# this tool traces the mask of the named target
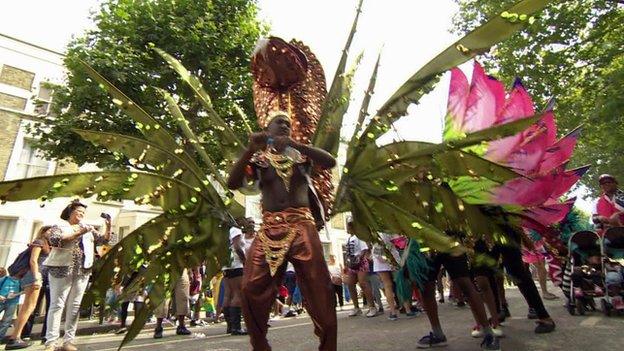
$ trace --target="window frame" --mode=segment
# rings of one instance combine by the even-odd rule
[[[18,227],[19,217],[9,216],[0,216],[0,220],[9,221],[13,222],[13,233],[8,233],[6,237],[2,237],[0,232],[0,264],[4,264],[4,267],[8,265],[7,259],[9,258],[14,242],[15,235]]]
[[[54,89],[48,89],[45,85],[49,82],[40,81],[38,86],[37,95],[33,100],[33,114],[40,116],[46,116],[50,114],[50,110],[52,103],[53,99]],[[41,97],[41,93],[42,89],[49,90],[49,98],[45,99]],[[45,111],[40,113],[39,109],[41,105],[41,107],[45,106]]]
[[[37,175],[30,174],[31,169],[37,168],[40,169],[45,169],[43,176],[49,175],[50,171],[50,163],[53,162],[42,157],[38,157],[36,148],[32,147],[32,141],[35,139],[29,138],[24,138],[20,152],[20,156],[16,164],[16,176],[20,171],[20,167],[24,165],[26,166],[26,172],[23,178],[29,178]],[[30,147],[30,151],[29,155],[28,162],[22,162],[21,156],[27,145]],[[34,159],[39,159],[45,161],[45,165],[31,162]]]
[[[11,154],[8,165],[7,169],[4,175],[4,180],[10,180],[21,179],[18,175],[19,168],[18,167],[18,163],[20,163],[21,154],[24,147],[24,143],[31,138],[31,140],[35,139],[27,134],[27,125],[33,123],[33,121],[27,120],[22,120],[12,148]],[[48,168],[45,175],[53,175],[56,169],[56,161],[45,159],[48,163]]]

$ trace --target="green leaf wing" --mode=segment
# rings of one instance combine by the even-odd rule
[[[138,203],[159,206],[166,210],[174,210],[180,212],[186,212],[195,207],[201,201],[210,199],[204,199],[199,190],[194,188],[187,184],[175,179],[151,173],[138,173],[119,171],[106,171],[102,172],[90,172],[39,177],[0,182],[0,201],[17,201],[38,199],[44,201],[58,197],[87,197],[96,196],[99,201],[118,200],[124,199],[133,200]],[[215,202],[207,201],[214,206]]]
[[[217,272],[229,259],[229,255],[227,229],[230,227],[212,213],[209,207],[202,206],[194,216],[175,216],[164,214],[154,218],[125,237],[98,262],[95,267],[97,279],[89,293],[85,303],[101,300],[110,286],[120,283],[124,277],[130,276],[136,271],[141,272],[125,286],[122,297],[129,297],[146,290],[148,291],[145,308],[134,320],[120,348],[133,339],[143,327],[149,314],[163,302],[168,293],[172,291],[184,268],[198,266],[205,261],[209,272]]]
[[[82,60],[81,63],[87,74],[93,79],[105,90],[113,97],[113,103],[130,116],[135,122],[136,126],[143,134],[147,139],[160,146],[166,149],[174,150],[180,147],[172,135],[165,130],[161,125],[140,106],[133,101],[106,79],[86,63]]]
[[[351,68],[341,77],[340,83],[340,89],[335,96],[330,96],[326,99],[321,119],[314,135],[313,144],[318,147],[330,152],[333,156],[337,157],[340,142],[341,132],[344,116],[348,109],[350,103],[352,88],[352,82],[353,76],[363,56],[360,54]]]
[[[211,172],[213,176],[221,186],[226,187],[224,178],[202,145],[189,126],[188,122],[184,117],[179,107],[171,95],[163,89],[157,89],[164,97],[167,103],[168,110],[173,115],[184,135]]]
[[[522,0],[504,12],[491,18],[485,23],[472,31],[439,54],[420,69],[411,77],[385,102],[372,119],[362,134],[370,137],[360,139],[360,143],[368,143],[387,131],[392,123],[407,113],[407,109],[410,104],[418,102],[421,97],[433,88],[438,79],[440,74],[472,58],[478,54],[486,52],[490,47],[507,38],[527,25],[531,16],[537,13],[552,1],[544,0]],[[508,16],[510,14],[515,14],[516,20]]]
[[[160,55],[169,65],[172,69],[178,73],[183,82],[187,84],[192,90],[199,101],[206,111],[220,137],[220,144],[227,152],[225,156],[231,161],[233,160],[244,151],[244,146],[241,141],[230,126],[221,118],[215,110],[208,94],[203,87],[199,79],[190,73],[177,59],[160,49],[155,47],[151,48]],[[238,107],[237,111],[249,134],[253,131],[247,121],[244,113]]]
[[[96,131],[74,129],[73,131],[79,135],[84,139],[91,142],[96,145],[102,146],[111,151],[120,153],[127,157],[133,166],[141,170],[150,171],[170,177],[180,170],[183,172],[177,176],[181,180],[193,186],[202,186],[202,180],[205,179],[204,174],[200,167],[194,162],[190,164],[178,154],[185,152],[181,147],[175,150],[165,149],[154,143],[147,140],[120,134]]]
[[[349,72],[345,73],[350,48],[357,29],[357,25],[361,11],[363,0],[360,0],[356,11],[356,15],[353,21],[351,29],[344,47],[331,84],[313,139],[312,144],[325,150],[337,157],[343,118],[347,110],[350,103],[350,97],[352,86],[352,79],[355,71],[361,59],[361,53],[357,58],[352,68]]]
[[[349,160],[352,156],[352,153],[354,149],[354,146],[357,141],[358,136],[358,132],[360,131],[365,120],[368,115],[369,106],[371,98],[374,93],[374,89],[376,84],[377,76],[380,63],[381,53],[379,53],[373,71],[369,80],[369,83],[362,101],[359,112],[357,121],[351,138],[347,147],[347,157]]]

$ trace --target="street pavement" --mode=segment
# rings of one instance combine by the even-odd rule
[[[560,299],[545,302],[549,311],[557,323],[556,332],[545,335],[533,334],[534,322],[526,319],[527,307],[517,289],[511,288],[506,291],[512,316],[504,325],[505,336],[501,341],[502,350],[529,350],[533,351],[580,350],[619,350],[624,344],[624,317],[606,317],[599,311],[590,313],[585,316],[570,316],[563,307],[564,299],[559,292]],[[338,313],[338,350],[416,350],[416,343],[419,338],[429,332],[429,325],[425,314],[409,319],[403,316],[397,321],[387,320],[387,314],[369,318],[363,316],[348,317],[350,305]],[[249,350],[248,336],[230,336],[224,334],[225,325],[221,323],[203,327],[190,328],[194,336],[176,336],[174,328],[166,328],[164,338],[159,340],[152,339],[152,330],[146,329],[123,350],[147,350],[210,351]],[[286,350],[290,351],[317,350],[317,339],[313,333],[313,325],[307,314],[298,317],[273,320],[269,329],[269,339],[275,351]],[[448,346],[438,349],[453,351],[479,350],[480,340],[471,338],[470,333],[473,323],[469,307],[459,308],[444,302],[440,307],[440,316],[448,341]],[[117,349],[123,336],[109,333],[78,337],[77,342],[80,351],[113,351]],[[30,349],[41,350],[41,345]]]

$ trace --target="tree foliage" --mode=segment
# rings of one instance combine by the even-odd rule
[[[163,58],[148,48],[155,46],[171,54],[202,82],[218,114],[242,136],[247,132],[240,121],[235,103],[247,114],[253,114],[249,57],[258,38],[266,32],[266,26],[256,18],[257,8],[255,0],[158,0],[143,1],[122,0],[104,0],[94,18],[97,27],[70,43],[65,60],[68,76],[64,86],[56,87],[51,116],[35,124],[32,131],[39,139],[37,145],[47,157],[55,159],[68,158],[79,165],[89,161],[108,168],[123,166],[128,160],[85,141],[70,130],[74,128],[140,135],[134,122],[111,102],[105,91],[91,81],[80,62],[85,62],[103,75],[168,129],[176,128],[175,120],[167,114],[163,98],[153,87],[164,88],[178,99],[179,104],[197,131],[199,140],[206,142],[207,150],[216,162],[221,161],[213,136],[215,129],[190,88],[181,82],[179,76],[165,64]]]
[[[562,131],[568,132],[580,124],[584,124],[583,132],[573,161],[576,165],[593,164],[588,177],[584,178],[585,184],[596,190],[596,176],[601,173],[611,173],[624,178],[624,163],[620,162],[620,157],[624,152],[624,145],[620,142],[624,134],[624,70],[624,5],[622,1],[608,0],[572,0],[554,2],[541,13],[533,24],[490,52],[481,59],[490,71],[495,69],[502,80],[511,81],[516,77],[522,78],[527,88],[543,105],[548,98],[555,97],[557,102],[556,109],[557,119]],[[459,5],[459,11],[454,20],[454,31],[462,33],[512,4],[515,0],[455,0]]]

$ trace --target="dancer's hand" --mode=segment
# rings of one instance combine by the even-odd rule
[[[256,133],[252,133],[249,137],[249,145],[248,147],[249,151],[254,152],[264,149],[266,147],[268,136],[265,132],[258,132]]]
[[[273,146],[277,152],[283,152],[286,147],[291,146],[295,143],[294,142],[290,137],[286,136],[275,136],[273,140]]]

